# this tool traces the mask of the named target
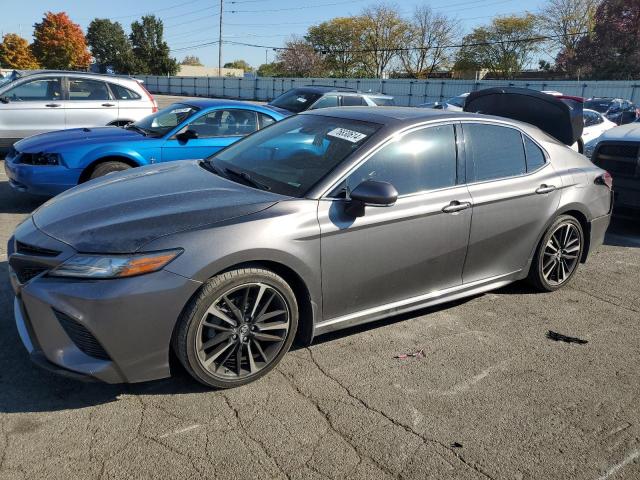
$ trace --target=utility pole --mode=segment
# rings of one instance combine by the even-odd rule
[[[222,64],[222,33],[223,11],[223,0],[220,0],[219,21],[219,37],[218,60],[218,76],[222,76],[221,72]]]

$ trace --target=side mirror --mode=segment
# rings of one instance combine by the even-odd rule
[[[181,142],[186,142],[193,139],[197,139],[199,137],[198,133],[194,130],[189,129],[185,131],[177,134],[176,135],[176,139]]]
[[[371,180],[366,180],[358,185],[350,194],[350,200],[345,210],[347,214],[356,217],[360,217],[364,215],[366,206],[372,206],[383,207],[392,206],[396,202],[398,195],[396,188],[391,183]]]

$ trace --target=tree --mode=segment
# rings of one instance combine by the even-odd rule
[[[398,51],[402,48],[408,27],[407,23],[401,18],[395,8],[384,4],[379,5],[365,9],[361,16],[363,24],[363,31],[360,43],[363,53],[361,57],[363,69],[370,75],[381,78],[392,60],[398,55]]]
[[[361,48],[361,41],[365,27],[363,17],[338,17],[309,28],[305,39],[315,50],[323,55],[326,66],[331,76],[346,77],[352,76],[358,72],[362,54],[358,52]]]
[[[39,64],[33,54],[27,40],[14,33],[9,33],[4,36],[0,45],[0,65],[4,68],[22,69],[26,70],[39,68]]]
[[[47,12],[40,23],[34,24],[34,41],[32,47],[33,53],[43,67],[49,69],[87,69],[91,60],[91,56],[87,49],[86,39],[79,25],[72,22],[65,12],[55,13]]]
[[[142,16],[141,22],[138,21],[132,22],[130,38],[134,54],[140,65],[140,73],[155,75],[174,75],[178,72],[179,68],[177,61],[169,56],[170,50],[168,45],[163,39],[163,21],[152,15]]]
[[[286,42],[284,48],[278,51],[276,57],[276,62],[281,63],[282,73],[284,76],[295,77],[313,77],[324,76],[326,69],[322,57],[315,51],[312,45],[302,39],[293,37]]]
[[[554,38],[548,41],[552,48],[559,48],[561,52],[560,62],[557,66],[562,69],[574,66],[578,43],[583,38],[593,29],[596,9],[600,0],[549,0],[538,16],[541,33]]]
[[[197,56],[188,55],[184,57],[184,58],[180,63],[180,65],[197,66],[203,66],[203,65],[200,60]]]
[[[224,64],[224,68],[237,69],[241,69],[245,71],[246,72],[251,72],[253,69],[245,60],[239,59]]]
[[[605,0],[597,7],[594,19],[594,26],[592,34],[580,39],[575,49],[575,58],[562,59],[567,55],[565,51],[559,53],[559,63],[564,61],[568,70],[577,72],[588,77],[600,79],[630,79],[637,78],[640,74],[640,0]]]
[[[458,52],[455,66],[455,70],[478,70],[486,68],[491,72],[504,78],[512,78],[520,72],[531,60],[534,53],[538,50],[539,38],[537,31],[537,16],[528,13],[522,16],[513,15],[509,16],[494,18],[490,25],[476,28],[472,33],[463,38],[463,46]]]
[[[269,62],[271,63],[266,63],[259,66],[257,70],[257,77],[278,77],[285,76],[283,72],[283,65],[278,62]]]
[[[404,50],[400,52],[400,57],[403,67],[409,75],[415,78],[427,78],[439,69],[448,66],[451,60],[453,51],[446,46],[453,44],[460,34],[457,22],[443,14],[435,13],[429,6],[418,6],[415,10],[405,34],[404,45],[415,50]]]
[[[113,22],[107,19],[95,19],[88,25],[87,36],[88,44],[101,72],[106,72],[107,67],[111,67],[118,73],[126,73],[128,74],[137,73],[137,67],[130,42],[119,22]]]

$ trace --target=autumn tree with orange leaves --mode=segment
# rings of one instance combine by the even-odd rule
[[[80,26],[70,20],[69,16],[64,12],[55,13],[47,12],[40,23],[34,24],[34,41],[32,46],[34,54],[44,68],[51,69],[87,69],[91,60],[91,56],[87,48],[87,42]]]
[[[4,68],[9,68],[25,70],[39,68],[39,65],[31,50],[28,41],[15,33],[9,33],[4,36],[0,45],[0,65]]]

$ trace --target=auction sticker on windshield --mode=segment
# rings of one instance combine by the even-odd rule
[[[365,138],[367,135],[359,132],[344,128],[336,128],[327,133],[327,135],[354,143],[356,143]]]

